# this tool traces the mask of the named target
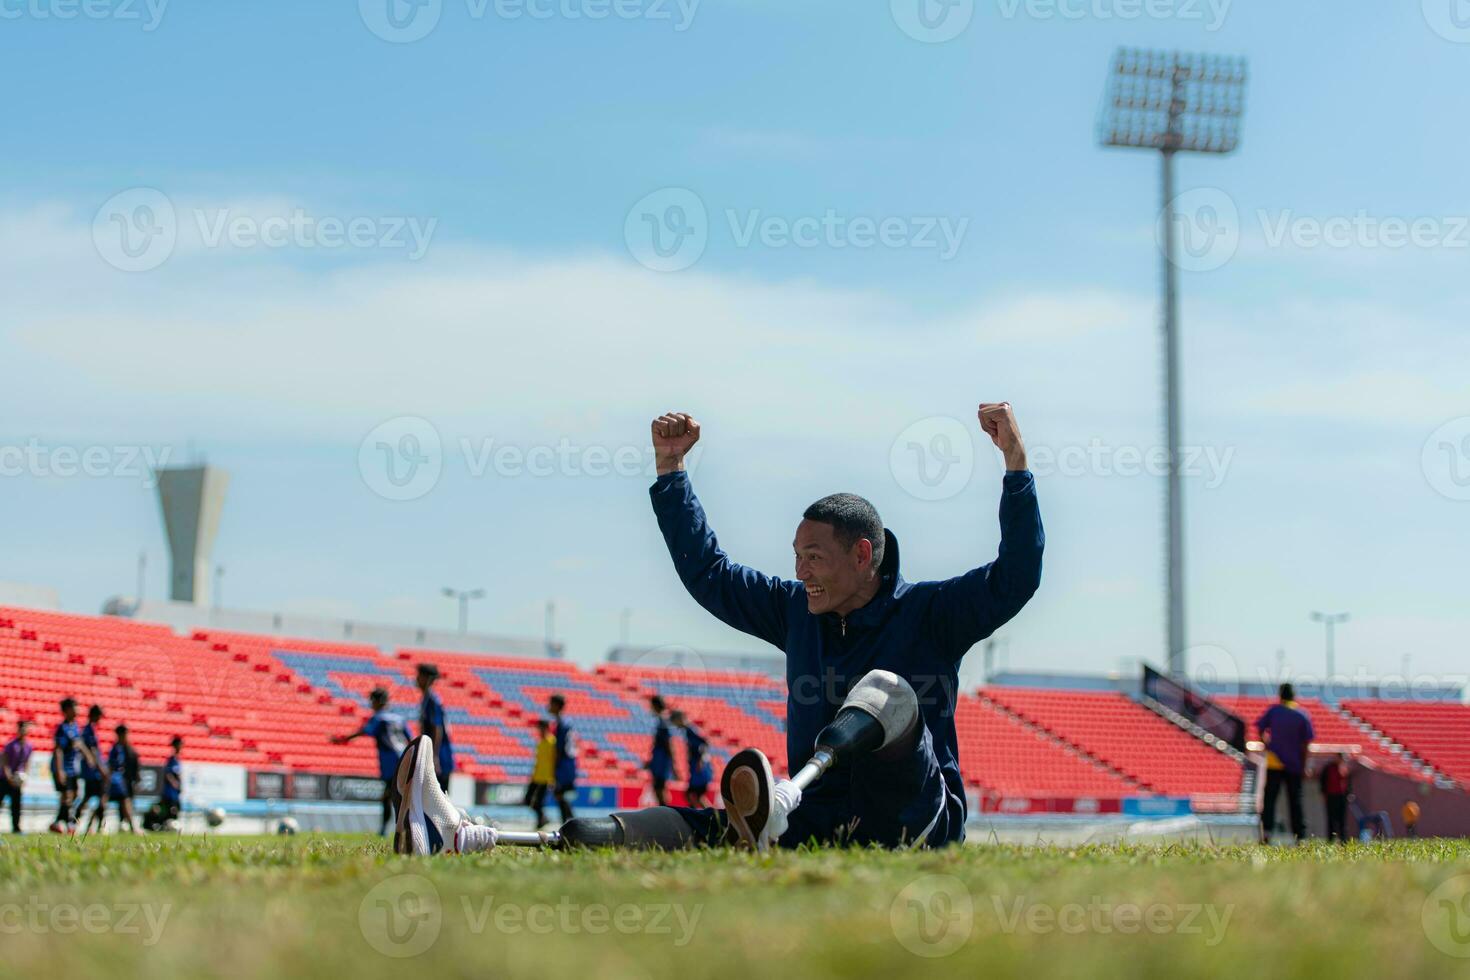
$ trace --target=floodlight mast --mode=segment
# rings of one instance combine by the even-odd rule
[[[1182,676],[1187,669],[1184,585],[1183,499],[1180,470],[1181,424],[1176,220],[1173,159],[1177,153],[1231,154],[1238,146],[1247,72],[1245,59],[1125,49],[1117,53],[1098,137],[1104,146],[1146,149],[1160,152],[1162,167],[1161,241],[1163,256],[1164,411],[1167,443],[1167,664],[1170,675]]]

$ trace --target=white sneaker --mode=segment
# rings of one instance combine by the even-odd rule
[[[439,784],[433,760],[434,752],[432,740],[425,735],[409,745],[400,760],[391,788],[396,814],[394,850],[398,854],[431,855],[443,852],[466,853],[494,847],[499,836],[495,828],[476,826],[464,812],[453,805]]]

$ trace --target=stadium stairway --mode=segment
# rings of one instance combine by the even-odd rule
[[[1398,747],[1411,758],[1417,760],[1447,781],[1470,788],[1470,707],[1460,703],[1415,701],[1359,700],[1344,700],[1340,706],[1345,716],[1381,736],[1392,747]]]

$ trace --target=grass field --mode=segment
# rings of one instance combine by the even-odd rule
[[[359,978],[372,976],[735,977],[949,974],[971,977],[1154,976],[1464,977],[1470,974],[1470,843],[1422,841],[1340,848],[1322,844],[1295,849],[1181,847],[958,848],[939,853],[815,852],[756,857],[737,853],[560,855],[518,851],[426,860],[396,858],[376,839],[311,835],[292,838],[11,839],[0,850],[0,977],[130,976]]]

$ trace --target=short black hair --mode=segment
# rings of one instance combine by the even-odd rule
[[[183,743],[182,737],[176,735],[171,740],[170,744],[173,748],[178,749],[182,747]]]
[[[650,706],[656,711],[663,711],[666,705],[664,699],[659,695],[654,695],[649,698]]]
[[[848,551],[861,539],[866,538],[872,543],[873,553],[872,560],[874,569],[880,568],[883,560],[885,539],[883,523],[875,507],[863,497],[849,493],[837,493],[822,498],[808,507],[803,515],[805,519],[830,525],[839,544]]]
[[[566,701],[565,697],[560,694],[552,694],[548,700],[548,704],[558,710],[565,707]]]
[[[119,724],[115,729],[115,734],[120,737],[123,737],[127,735],[129,731],[128,726],[124,724]]]
[[[432,663],[421,663],[417,665],[417,675],[437,680],[440,676],[440,672],[436,665]]]
[[[377,703],[382,703],[386,704],[389,700],[389,693],[384,687],[375,687],[370,693],[370,702]]]
[[[1284,683],[1280,685],[1278,693],[1281,701],[1291,701],[1295,700],[1295,691],[1292,683]]]
[[[61,700],[59,704],[60,709],[64,712],[68,710],[74,710],[76,707],[76,702],[74,698],[68,697]]]
[[[535,723],[536,726],[539,730],[544,732],[549,730],[550,724],[549,720],[542,718],[538,718]]]
[[[89,719],[96,720],[101,718],[105,715],[103,709],[100,705],[95,704],[90,707],[88,714]]]

